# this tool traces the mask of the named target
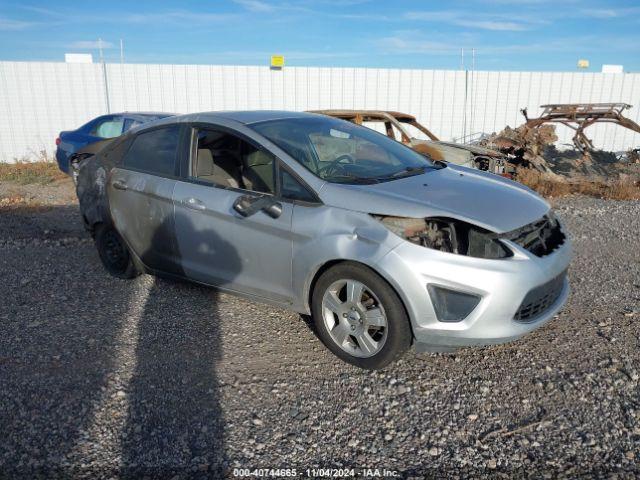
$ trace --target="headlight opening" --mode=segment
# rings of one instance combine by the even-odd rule
[[[389,229],[406,240],[421,246],[439,251],[486,259],[499,259],[513,256],[513,252],[499,239],[499,235],[481,228],[462,221],[448,218],[428,218],[424,219],[393,217],[378,217],[377,218]]]

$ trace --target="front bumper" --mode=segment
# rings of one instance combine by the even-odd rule
[[[564,306],[569,294],[569,284],[565,277],[555,301],[528,321],[516,320],[517,313],[524,299],[530,291],[553,280],[567,270],[572,256],[572,247],[568,236],[562,245],[549,255],[539,258],[513,242],[506,242],[514,252],[514,256],[506,259],[492,260],[475,258],[431,250],[405,241],[390,252],[378,262],[377,268],[395,288],[403,300],[411,321],[417,350],[445,351],[465,346],[505,343],[517,339],[548,322]],[[481,296],[481,301],[465,319],[455,323],[439,321],[427,290],[427,284],[434,284],[455,290]]]

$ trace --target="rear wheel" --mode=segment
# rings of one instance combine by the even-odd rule
[[[412,335],[408,318],[400,298],[385,280],[366,266],[351,262],[345,262],[333,267],[322,274],[316,283],[312,297],[313,319],[319,336],[325,345],[338,357],[361,368],[370,369],[379,369],[394,361],[410,347]]]
[[[95,240],[96,246],[101,260],[106,270],[112,275],[118,278],[125,279],[132,279],[139,275],[140,273],[133,262],[131,255],[127,246],[117,231],[111,225],[101,225],[96,228]]]

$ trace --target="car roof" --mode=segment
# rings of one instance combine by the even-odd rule
[[[204,122],[210,121],[214,122],[218,119],[222,119],[229,120],[248,125],[255,123],[266,121],[294,118],[312,118],[318,116],[314,114],[305,112],[300,112],[276,110],[253,110],[249,111],[221,111],[194,113],[177,116],[173,120],[180,122],[187,122],[191,121]]]
[[[153,120],[142,125],[137,126],[130,130],[132,133],[145,131],[156,127],[189,122],[198,123],[210,123],[215,124],[232,122],[238,124],[249,125],[269,121],[287,119],[320,118],[322,116],[315,113],[277,110],[255,110],[251,111],[218,111],[194,113],[172,116]]]
[[[109,115],[129,117],[131,118],[138,117],[165,117],[174,116],[174,113],[162,112],[137,112],[125,111],[127,112],[114,113]]]
[[[358,110],[330,109],[328,110],[319,110],[309,111],[312,113],[321,114],[339,118],[353,118],[358,115],[362,116],[365,119],[384,119],[386,114],[400,121],[415,121],[415,117],[409,114],[393,111],[371,110]]]

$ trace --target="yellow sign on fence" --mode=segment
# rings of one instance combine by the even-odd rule
[[[577,67],[582,69],[586,69],[589,68],[590,64],[589,65],[589,60],[584,59],[580,59],[579,61],[578,59]]]
[[[271,67],[274,68],[283,68],[285,64],[285,60],[283,55],[272,55],[271,58]]]

